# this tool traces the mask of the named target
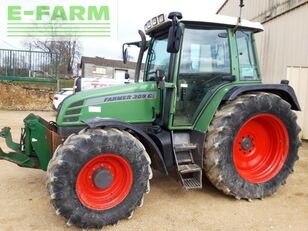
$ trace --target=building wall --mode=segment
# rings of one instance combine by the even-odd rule
[[[297,113],[298,117],[297,122],[302,129],[301,134],[302,138],[307,140],[308,138],[308,119],[307,121],[308,115],[308,90],[307,92],[308,86],[308,67],[300,67],[294,66],[296,67],[288,67],[287,76],[287,78],[290,82],[290,84],[294,89],[296,93],[299,103],[301,107],[301,111]]]
[[[286,79],[287,73],[287,68],[291,66],[308,67],[308,32],[307,28],[308,16],[308,4],[306,4],[294,10],[280,16],[268,22],[264,23],[265,31],[256,35],[256,39],[260,60],[261,71],[263,75],[264,82],[278,83],[282,79]]]
[[[308,1],[306,0],[244,0],[243,17],[253,21],[257,21],[262,23],[275,17],[276,17],[282,13],[287,11],[300,5]],[[219,14],[227,15],[236,17],[239,16],[239,0],[228,0],[222,8],[220,9]]]
[[[87,78],[94,77],[108,78],[112,79],[114,78],[115,70],[116,68],[103,66],[99,66],[92,64],[86,63],[83,65],[82,76],[83,77],[89,77]],[[134,69],[123,69],[119,68],[119,70],[127,70],[129,74],[131,79],[135,78],[134,77],[135,71]],[[103,69],[103,71],[101,73],[100,71],[95,73],[98,67],[98,69]]]

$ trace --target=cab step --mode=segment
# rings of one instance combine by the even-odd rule
[[[198,165],[194,164],[189,164],[187,165],[179,165],[179,168],[178,169],[181,174],[183,174],[197,172],[201,171],[201,169]]]
[[[190,142],[190,134],[186,132],[178,132],[172,134],[173,144],[173,151],[177,168],[179,179],[182,185],[186,189],[197,189],[202,188],[202,168],[200,167],[200,163],[196,163],[194,156],[199,155],[197,145]]]
[[[175,150],[175,151],[179,152],[183,151],[187,151],[192,150],[197,148],[197,145],[195,144],[179,144],[174,146]]]
[[[198,179],[194,178],[187,178],[183,179],[184,188],[188,190],[191,189],[197,189],[202,188],[202,184],[201,186],[200,183]]]

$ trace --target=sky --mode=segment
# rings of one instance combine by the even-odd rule
[[[123,42],[137,41],[139,40],[138,29],[143,29],[146,22],[153,17],[163,13],[167,14],[172,11],[178,11],[182,13],[184,18],[191,19],[197,16],[202,18],[202,15],[214,15],[219,8],[223,4],[224,0],[192,0],[188,1],[180,0],[175,1],[173,0],[157,0],[153,1],[145,0],[107,0],[110,1],[117,1],[117,35],[110,39],[103,38],[87,39],[79,39],[82,45],[82,55],[94,57],[97,56],[106,58],[117,59],[121,59],[121,48]],[[1,33],[0,34],[0,48],[11,49],[23,49],[22,44],[22,40],[18,39],[8,38]],[[100,5],[104,0],[91,0],[86,2],[88,5],[89,1],[92,5]],[[0,11],[4,13],[4,7],[8,0],[0,0]],[[36,1],[25,0],[14,1],[16,2],[24,4],[27,3],[32,4]],[[0,25],[0,31],[4,31],[6,24],[2,23]],[[55,1],[51,1],[45,0],[40,2],[40,4],[47,4]],[[60,2],[68,4],[72,4],[72,1],[63,0]],[[0,16],[0,20],[5,22],[4,14]],[[10,4],[14,2],[13,0],[9,0]],[[79,1],[74,0],[74,5]]]

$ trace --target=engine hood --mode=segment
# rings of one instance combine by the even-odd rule
[[[111,118],[120,120],[131,123],[145,123],[152,122],[155,118],[156,114],[160,114],[160,92],[155,81],[149,81],[151,82],[135,83],[90,90],[77,93],[67,98],[63,102],[57,117],[57,126],[77,126],[84,125],[83,120],[90,118]]]

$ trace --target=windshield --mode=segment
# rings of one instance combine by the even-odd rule
[[[149,51],[148,52],[148,63],[147,72],[145,76],[145,81],[150,81],[155,79],[155,73],[158,69],[163,71],[166,76],[168,74],[168,70],[170,55],[171,54],[167,52],[167,38],[168,37],[164,36],[163,37],[155,38],[151,47]]]

